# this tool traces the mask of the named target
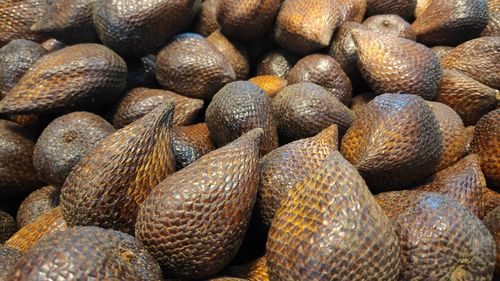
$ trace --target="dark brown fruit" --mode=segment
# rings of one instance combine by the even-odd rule
[[[173,133],[173,148],[176,164],[176,170],[179,170],[189,165],[204,155],[216,149],[211,140],[208,128],[206,123],[195,124],[197,125],[175,127]]]
[[[343,19],[342,22],[349,21],[359,22],[358,23],[362,22],[366,11],[366,7],[367,5],[366,0],[338,0],[339,4],[341,4],[342,5],[341,10],[343,15]]]
[[[57,40],[57,39],[51,38],[53,39],[49,39],[41,43],[41,46],[50,53],[64,48],[66,45],[60,41]]]
[[[491,187],[500,188],[500,108],[483,116],[478,122],[475,127],[475,133],[470,148],[470,152],[476,154],[480,157],[481,167],[486,179],[493,185]]]
[[[0,2],[0,47],[15,39],[24,39],[38,41],[38,42],[43,41],[45,36],[30,31],[30,26],[41,18],[47,6],[47,0],[4,0]]]
[[[428,45],[456,45],[479,36],[481,32],[487,24],[488,18],[487,4],[485,0],[434,0],[429,2],[426,9],[418,16],[411,26],[417,35],[418,41]]]
[[[402,92],[420,96],[427,100],[431,100],[435,97],[441,78],[441,69],[438,58],[429,48],[410,40],[398,37],[386,36],[373,32],[357,29],[352,31],[354,40],[357,46],[358,62],[358,66],[363,76],[373,90],[377,94]]]
[[[44,130],[40,136],[35,146],[33,158],[33,164],[40,179],[46,183],[61,187],[69,174],[72,170],[93,147],[97,146],[99,142],[115,131],[112,125],[100,116],[87,112],[74,112],[58,118],[51,122]]]
[[[401,246],[402,267],[400,280],[468,280],[487,281],[492,280],[495,263],[495,246],[491,235],[483,224],[477,217],[456,201],[435,193],[418,191],[397,191],[380,194],[376,196],[377,203],[381,206],[385,213],[392,221],[398,235]]]
[[[19,81],[6,97],[0,103],[0,113],[38,113],[42,112],[92,108],[113,102],[126,86],[127,68],[125,62],[115,53],[107,47],[96,44],[78,44],[46,55],[39,59]]]
[[[242,280],[253,281],[269,281],[269,279],[267,267],[267,263],[265,257],[261,257],[256,260],[248,263],[237,266],[230,267],[224,271],[224,275],[230,276],[238,278],[242,278]]]
[[[489,0],[487,1],[488,11],[488,17],[489,15],[488,23],[485,29],[482,31],[481,36],[500,36],[500,0]]]
[[[500,37],[481,37],[466,42],[458,46],[451,51],[446,56],[442,58],[442,64],[444,68],[458,70],[472,78],[492,88],[500,89],[500,64],[498,63],[500,60]]]
[[[154,189],[142,206],[137,219],[136,236],[142,242],[163,268],[167,276],[175,276],[184,279],[200,279],[217,273],[225,267],[235,255],[242,242],[249,223],[258,188],[259,168],[259,142],[264,132],[259,128],[251,131],[224,147],[206,154],[192,164],[167,178]]]
[[[380,209],[356,168],[349,163],[337,152],[333,152],[319,169],[312,173],[303,181],[295,186],[288,194],[278,210],[272,224],[267,243],[266,254],[270,280],[396,280],[400,270],[399,247],[397,237],[389,220]]]
[[[490,232],[493,236],[495,241],[497,251],[496,254],[496,263],[495,274],[498,275],[500,274],[500,251],[497,250],[500,249],[500,207],[497,207],[486,216],[483,220],[484,223]]]
[[[453,47],[445,46],[435,46],[431,48],[431,49],[438,58],[440,60],[445,56],[452,50],[453,50]],[[444,73],[444,70],[443,71]]]
[[[229,61],[236,75],[236,80],[246,80],[250,71],[249,55],[246,46],[237,42],[231,41],[219,31],[216,31],[207,37],[208,42],[212,43],[220,52],[224,54]]]
[[[0,281],[8,281],[10,271],[21,258],[23,254],[19,251],[13,248],[7,246],[1,245],[0,246]]]
[[[284,79],[277,76],[271,75],[262,75],[260,76],[256,76],[248,80],[249,81],[263,89],[271,98],[274,98],[281,89],[288,85],[288,81]]]
[[[156,88],[159,86],[156,79],[156,55],[150,55],[140,58],[132,58],[127,61],[128,70],[127,81],[127,86],[129,90],[136,87],[149,87]]]
[[[260,163],[260,185],[256,205],[259,221],[262,226],[264,231],[268,230],[275,215],[276,211],[287,194],[296,184],[302,181],[311,173],[320,168],[331,152],[337,150],[338,140],[339,142],[337,126],[333,125],[324,130],[316,136],[295,141],[278,148],[261,158]]]
[[[342,7],[337,1],[327,0],[313,0],[309,1],[295,0],[286,0],[282,5],[276,20],[275,27],[274,40],[282,47],[295,53],[303,55],[314,52],[328,46],[334,32],[341,23],[343,16],[341,9]]]
[[[344,72],[338,62],[330,56],[321,54],[314,54],[305,57],[298,61],[292,69],[287,74],[286,78],[290,84],[294,84],[302,82],[310,82],[322,86],[332,93],[337,99],[348,106],[352,103],[352,87],[350,79]]]
[[[201,3],[201,8],[198,17],[195,28],[196,32],[204,36],[208,36],[220,28],[220,26],[217,20],[217,12],[218,6],[221,0],[204,0],[202,4]]]
[[[75,227],[64,231],[60,231],[49,235],[26,253],[12,270],[11,281],[32,280],[66,280],[71,281],[93,279],[97,280],[147,280],[158,281],[162,280],[160,267],[154,259],[134,237],[117,231],[95,227]]]
[[[212,139],[217,147],[223,146],[236,139],[245,133],[255,128],[262,128],[264,132],[260,146],[261,155],[264,155],[278,147],[278,135],[276,125],[273,116],[271,99],[262,89],[250,82],[244,81],[236,81],[228,84],[217,93],[207,108],[205,118]]]
[[[353,99],[352,107],[351,108],[356,118],[358,118],[362,116],[362,112],[366,106],[376,95],[372,93],[365,93],[355,96]]]
[[[277,76],[281,78],[285,78],[290,69],[291,69],[300,58],[296,55],[291,53],[283,49],[279,49],[268,52],[264,55],[257,67],[257,71],[256,71],[258,75],[273,75]]]
[[[167,101],[173,101],[175,107],[173,121],[173,125],[188,125],[194,123],[203,107],[204,103],[202,100],[185,97],[169,91],[155,89],[141,88],[136,88],[127,92],[116,105],[113,111],[111,122],[117,128],[121,128],[141,118],[150,112],[155,108]]]
[[[326,128],[333,124],[337,125],[341,136],[345,133],[353,121],[354,115],[349,108],[343,104],[328,91],[324,88],[315,84],[306,82],[285,86],[272,101],[274,118],[278,129],[278,133],[282,142],[288,142],[300,139],[314,136]]]
[[[19,80],[38,59],[47,53],[45,49],[37,43],[22,39],[14,40],[0,49],[0,99],[4,98]]]
[[[500,95],[499,91],[489,87],[473,79],[459,71],[443,69],[443,76],[435,100],[449,106],[455,110],[462,119],[465,125],[475,125],[480,118],[485,114],[495,109],[497,104],[497,100],[496,96]]]
[[[417,0],[367,0],[367,6],[366,15],[369,16],[380,14],[396,14],[407,20],[413,16],[416,6]]]
[[[280,7],[282,1],[278,0],[221,0],[218,7],[217,19],[223,33],[232,38],[245,41],[253,41],[266,34],[271,28],[274,22],[277,13]]]
[[[28,193],[36,189],[39,185],[35,170],[33,166],[33,152],[35,143],[19,125],[13,122],[4,120],[0,120],[0,192],[2,197],[6,197],[24,194]]]
[[[60,193],[59,189],[54,186],[49,185],[41,188],[33,192],[28,196],[24,199],[19,208],[17,213],[16,220],[20,228],[21,228],[34,221],[41,215],[55,208],[59,205],[59,197]]]
[[[341,149],[343,156],[357,167],[371,189],[376,192],[390,190],[396,188],[409,187],[433,174],[443,156],[443,138],[440,131],[439,124],[432,110],[423,99],[415,95],[399,94],[386,94],[376,97],[367,104],[365,108],[353,123],[342,140]]]
[[[200,35],[191,33],[185,33],[175,37],[157,56],[157,78],[159,83],[167,89],[188,97],[203,99],[211,99],[214,94],[227,83],[235,80],[235,73],[228,59],[213,45]]]
[[[95,225],[122,231],[128,233],[133,233],[136,217],[140,206],[151,190],[166,177],[174,172],[175,162],[172,145],[172,119],[175,107],[171,101],[159,106],[144,117],[112,134],[103,140],[89,152],[85,156],[69,175],[64,184],[61,191],[61,205],[65,218],[70,226],[81,225]]]
[[[16,222],[12,216],[6,212],[0,211],[0,244],[2,244],[6,242],[16,231],[17,230],[17,226]]]
[[[119,0],[95,0],[93,8],[93,21],[99,37],[103,44],[111,48],[121,55],[139,57],[154,52],[166,43],[170,37],[180,32],[188,26],[195,14],[197,0],[142,0],[130,2]]]
[[[400,17],[401,16],[390,14],[384,15],[378,15],[372,16],[366,19],[363,23],[363,25],[372,31],[382,34],[389,35],[393,35],[399,37],[405,38],[411,40],[416,40],[416,35],[412,28],[410,24]]]
[[[475,130],[475,126],[467,126],[464,132],[465,146],[465,150],[464,155],[468,155],[470,154],[471,144],[474,136]]]

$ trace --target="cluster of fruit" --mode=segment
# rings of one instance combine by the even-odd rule
[[[0,244],[0,281],[57,280],[300,280],[415,280],[490,281],[500,269],[500,183],[500,0],[0,0]]]

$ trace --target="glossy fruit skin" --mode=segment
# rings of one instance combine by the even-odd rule
[[[167,276],[174,276],[184,279],[199,279],[215,274],[223,269],[235,255],[242,242],[249,223],[258,188],[259,168],[258,164],[259,154],[259,142],[264,132],[259,128],[251,131],[226,146],[206,154],[190,165],[167,178],[154,189],[142,206],[138,216],[136,227],[136,236],[159,262]]]
[[[499,249],[500,247],[500,206],[499,206],[489,213],[483,220],[483,221],[485,225],[493,236],[495,241],[496,247],[496,249]],[[500,274],[500,252],[497,250],[496,255],[496,264],[495,273],[496,275]]]
[[[81,225],[91,225],[114,229],[133,234],[136,217],[141,204],[153,188],[166,177],[174,172],[175,162],[172,145],[172,120],[174,109],[173,103],[168,102],[156,108],[149,114],[129,125],[117,131],[101,141],[98,146],[93,148],[70,173],[61,190],[61,205],[65,218],[70,226]]]
[[[19,251],[13,248],[7,246],[1,245],[0,246],[0,281],[7,281],[9,276],[9,272],[14,265],[19,261],[22,255],[23,254]]]
[[[16,222],[12,216],[6,212],[0,211],[0,244],[2,244],[6,242],[15,232],[17,230],[17,226]]]
[[[396,14],[400,16],[404,19],[409,19],[413,14],[416,6],[417,0],[367,0],[366,16],[370,16],[380,14]]]
[[[154,259],[134,237],[117,231],[95,227],[75,227],[64,231],[60,231],[49,235],[26,253],[12,270],[11,275],[12,280],[48,280],[52,279],[75,280],[86,280],[91,276],[99,280],[111,280],[117,278],[124,280],[162,280],[160,267]]]
[[[284,79],[277,76],[271,75],[262,75],[260,76],[256,76],[248,80],[249,81],[263,89],[271,98],[274,98],[281,89],[288,85],[288,81]]]
[[[208,128],[205,122],[189,126],[180,126],[174,128],[173,137],[173,148],[176,164],[176,170],[180,170],[191,164],[204,155],[216,149],[215,145],[212,142]]]
[[[277,49],[268,52],[262,57],[258,65],[256,71],[258,75],[274,75],[283,78],[285,78],[290,69],[293,67],[300,57],[290,52],[283,49]]]
[[[207,40],[215,46],[220,52],[224,54],[229,61],[236,75],[236,80],[245,80],[248,76],[250,71],[250,67],[249,54],[246,46],[236,41],[232,41],[219,31],[215,31],[207,37]]]
[[[377,32],[381,34],[392,35],[404,38],[411,40],[416,40],[416,35],[411,26],[411,25],[399,16],[397,15],[374,15],[364,20],[363,25],[369,29],[373,31]]]
[[[279,208],[272,223],[266,247],[266,256],[270,280],[396,280],[400,270],[400,264],[398,239],[390,222],[377,204],[355,167],[349,163],[337,152],[332,152],[323,165],[290,191]]]
[[[127,67],[123,59],[107,47],[97,44],[77,44],[46,55],[39,59],[11,90],[8,96],[0,102],[0,113],[25,113],[58,112],[68,110],[96,108],[113,102],[126,86]]]
[[[0,3],[0,47],[2,47],[14,39],[25,39],[40,42],[44,40],[45,36],[35,33],[30,31],[30,26],[41,18],[47,6],[47,0],[5,0]]]
[[[61,187],[71,171],[93,147],[97,146],[102,139],[115,132],[113,126],[100,116],[87,112],[74,112],[57,118],[46,127],[38,139],[34,149],[33,164],[40,179],[49,184]]]
[[[376,196],[377,203],[381,206],[385,213],[392,221],[398,235],[401,246],[402,267],[400,280],[492,280],[495,263],[495,257],[494,242],[491,235],[481,221],[463,206],[456,201],[435,193],[419,191],[394,191],[380,194]]]
[[[49,211],[55,208],[59,205],[59,200],[60,190],[54,186],[50,185],[41,188],[33,192],[25,198],[19,207],[16,217],[16,220],[20,228],[21,228],[32,222],[36,220],[36,218],[48,211]]]
[[[195,31],[200,34],[204,36],[208,36],[219,29],[221,28],[217,20],[217,12],[218,6],[221,1],[219,0],[206,0],[202,2],[199,14],[198,13],[198,18],[196,22]]]

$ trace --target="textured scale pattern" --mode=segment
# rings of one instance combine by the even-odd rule
[[[396,280],[400,270],[400,264],[398,239],[390,222],[377,204],[355,167],[349,163],[337,152],[332,152],[323,165],[291,190],[278,210],[271,226],[266,248],[266,256],[270,280]]]
[[[41,46],[45,49],[50,53],[61,49],[67,46],[62,42],[57,40],[58,39],[51,38],[41,43]]]
[[[358,119],[361,115],[362,117],[362,112],[366,106],[375,96],[376,95],[370,92],[369,92],[364,94],[356,95],[353,99],[353,103],[351,109],[356,117]]]
[[[339,4],[341,4],[342,5],[341,10],[343,14],[343,18],[342,22],[349,21],[359,22],[358,23],[362,22],[366,11],[367,1],[365,0],[338,0]]]
[[[453,49],[453,47],[445,46],[435,46],[431,48],[431,49],[438,58],[440,60],[446,55]],[[443,70],[443,74],[445,71],[446,70]]]
[[[398,37],[386,36],[373,32],[357,29],[352,31],[354,40],[357,47],[358,63],[361,73],[370,86],[376,94],[391,93],[399,93],[403,92],[420,96],[427,100],[431,100],[435,97],[441,78],[442,73],[438,58],[429,48],[410,40]]]
[[[26,253],[12,270],[11,281],[34,280],[66,280],[70,281],[83,280],[123,280],[138,281],[145,280],[162,281],[161,271],[159,265],[140,243],[134,237],[117,231],[95,227],[76,227],[49,235]]]
[[[2,244],[6,242],[16,231],[17,230],[17,226],[16,222],[12,216],[6,212],[0,211],[0,244]]]
[[[267,52],[261,59],[257,67],[256,71],[257,75],[273,75],[277,76],[281,78],[285,78],[290,69],[292,68],[299,59],[298,56],[283,49],[278,49]]]
[[[439,124],[431,109],[422,98],[414,95],[400,94],[386,94],[376,97],[367,104],[365,108],[353,123],[342,140],[341,151],[344,157],[358,169],[370,188],[374,191],[386,191],[395,188],[409,187],[433,174],[443,155],[443,138],[440,131]]]
[[[12,267],[19,261],[22,256],[21,252],[13,248],[7,246],[1,245],[0,246],[0,281],[8,281],[9,273]]]
[[[208,36],[219,29],[221,28],[217,20],[217,12],[218,6],[221,0],[204,0],[201,5],[200,11],[198,15],[198,18],[196,22],[195,31],[203,36]]]
[[[41,188],[33,192],[25,198],[19,207],[16,218],[17,223],[19,226],[21,228],[34,221],[41,215],[55,208],[59,205],[59,200],[60,190],[54,186],[50,185]]]
[[[408,19],[412,17],[416,7],[417,0],[366,0],[367,3],[366,16],[370,16],[380,14],[396,14],[400,16],[405,19]]]
[[[397,15],[374,15],[364,20],[363,24],[366,28],[372,31],[377,32],[381,34],[392,35],[399,37],[404,38],[411,40],[416,40],[416,35],[411,26],[411,25],[399,16]]]
[[[276,211],[287,194],[296,184],[300,182],[311,173],[319,169],[330,154],[332,152],[338,149],[338,131],[336,125],[332,125],[315,136],[298,140],[282,146],[278,148],[261,158],[260,163],[260,185],[257,198],[256,209],[259,220],[263,227],[263,230],[268,230],[275,215]]]
[[[500,207],[497,207],[486,216],[483,220],[484,223],[490,232],[493,236],[495,241],[497,251],[496,254],[496,266],[495,273],[496,275],[500,274],[500,251],[497,250],[500,249]]]
[[[222,273],[225,275],[234,277],[249,281],[269,281],[269,277],[267,267],[267,263],[265,257],[261,257],[248,263],[237,266],[230,267]]]
[[[249,81],[263,89],[271,98],[274,98],[281,89],[288,85],[288,81],[286,79],[278,77],[279,76],[269,75],[259,75],[261,76],[256,76],[248,80]]]
[[[232,41],[225,36],[220,31],[216,31],[207,37],[208,42],[214,45],[220,52],[224,54],[230,63],[234,71],[236,76],[236,80],[243,80],[247,78],[250,71],[249,53],[246,46],[242,44],[235,41]]]
[[[163,267],[166,276],[174,276],[186,279],[200,279],[219,272],[232,260],[242,242],[249,223],[258,188],[259,168],[259,143],[264,131],[259,128],[251,131],[226,146],[206,154],[192,164],[167,178],[155,188],[141,207],[136,226],[136,236]]]
[[[47,0],[2,0],[0,3],[0,48],[14,39],[24,39],[37,41],[39,42],[44,40],[45,36],[30,31],[30,26],[40,19],[42,17],[47,5]]]
[[[126,85],[127,68],[125,62],[115,53],[106,47],[98,44],[78,44],[46,55],[39,59],[19,81],[6,98],[0,101],[0,113],[37,113],[51,111],[59,111],[64,109],[91,108],[112,102],[119,95]]]
[[[174,172],[175,162],[172,145],[172,118],[174,110],[173,102],[168,102],[153,110],[150,114],[123,128],[101,141],[98,146],[94,147],[70,173],[61,190],[61,204],[64,216],[69,225],[92,225],[110,228],[128,233],[133,233],[136,217],[140,206],[152,189],[165,178]]]
[[[475,126],[467,126],[464,132],[465,144],[465,151],[464,155],[468,155],[470,154],[471,144],[474,136],[475,130]]]
[[[179,170],[187,166],[206,154],[216,149],[210,137],[209,131],[206,123],[194,124],[196,125],[175,127],[173,134],[173,148],[176,164],[176,170]]]
[[[500,36],[500,0],[489,0],[487,1],[488,7],[488,17],[489,15],[487,26],[483,30],[481,34],[481,36]]]
[[[401,247],[401,257],[403,266],[399,280],[413,280],[417,281],[432,280],[465,280],[488,281],[492,280],[495,263],[495,247],[493,239],[484,225],[477,217],[456,201],[432,192],[412,191],[396,191],[377,195],[376,199],[386,214],[392,221],[397,233]]]

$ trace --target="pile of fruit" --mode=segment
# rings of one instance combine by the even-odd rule
[[[79,280],[291,280],[356,280],[489,281],[500,276],[500,0],[0,0],[0,281]]]

